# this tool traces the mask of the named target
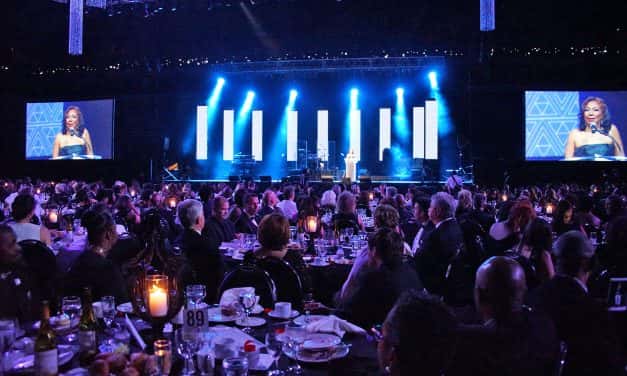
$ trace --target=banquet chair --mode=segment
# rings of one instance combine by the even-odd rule
[[[276,285],[268,273],[264,270],[252,264],[244,264],[239,266],[234,270],[228,273],[223,279],[218,290],[218,296],[222,296],[225,291],[231,288],[242,287],[254,287],[256,295],[260,296],[259,303],[266,308],[273,307],[277,300]]]
[[[283,302],[291,302],[293,307],[296,309],[301,309],[303,300],[303,291],[302,282],[297,272],[287,261],[274,257],[267,257],[257,261],[257,265],[268,273],[276,285],[276,290],[277,300]]]
[[[141,250],[141,245],[137,238],[131,235],[124,236],[120,236],[109,252],[107,256],[114,264],[120,267],[125,263],[138,255]]]
[[[55,297],[57,283],[57,275],[56,258],[53,252],[43,242],[36,240],[28,239],[18,242],[22,250],[22,255],[26,263],[34,274],[34,282],[40,292],[42,299],[46,299],[53,302]]]

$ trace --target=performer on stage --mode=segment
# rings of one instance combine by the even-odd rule
[[[53,145],[52,158],[63,156],[82,155],[88,155],[93,156],[93,149],[91,139],[88,130],[84,126],[84,118],[78,106],[69,106],[64,113],[64,121],[62,131],[57,134]]]
[[[344,160],[345,162],[345,176],[343,177],[350,179],[351,183],[357,181],[357,161],[358,163],[357,157],[353,149],[350,149]]]
[[[565,158],[582,157],[611,156],[625,156],[624,152],[623,145],[620,133],[616,125],[612,124],[607,106],[603,99],[596,97],[587,97],[582,104],[578,129],[574,129],[570,131],[565,149]]]

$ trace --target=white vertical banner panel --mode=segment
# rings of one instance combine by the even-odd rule
[[[252,138],[251,142],[252,148],[252,154],[253,158],[257,161],[263,161],[263,111],[257,110],[252,112]]]
[[[438,103],[434,100],[427,100],[425,103],[425,159],[438,159]]]
[[[379,111],[380,118],[379,121],[379,161],[383,161],[383,153],[384,149],[391,147],[391,108],[381,108]]]
[[[328,110],[317,110],[317,153],[318,157],[323,161],[328,161],[329,154],[328,143]]]
[[[207,106],[197,106],[196,133],[196,160],[207,160],[208,136],[207,111]]]
[[[425,159],[425,111],[424,107],[414,107],[413,110],[413,158],[418,159]]]
[[[234,152],[234,110],[224,110],[223,115],[223,160],[228,161],[232,161]]]
[[[350,132],[349,145],[350,149],[354,152],[357,161],[360,161],[361,157],[361,110],[350,110]]]
[[[287,154],[286,159],[288,162],[297,161],[298,153],[297,147],[298,133],[298,111],[289,110],[287,118]]]

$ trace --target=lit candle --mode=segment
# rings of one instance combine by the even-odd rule
[[[372,201],[374,200],[374,193],[370,192],[369,195],[369,200]]]
[[[36,194],[39,195],[41,192],[40,188],[37,188],[36,190]]]
[[[307,217],[306,218],[306,228],[307,232],[311,233],[315,233],[317,230],[317,217],[315,216],[309,216]]]
[[[135,197],[136,193],[135,190],[131,189],[133,190],[130,190],[130,193],[131,197]]]
[[[553,212],[553,206],[550,204],[549,203],[546,207],[546,214],[552,214]]]
[[[157,286],[153,286],[149,293],[149,311],[152,317],[163,317],[167,315],[168,307],[167,296],[167,292]]]
[[[169,200],[169,204],[171,208],[175,208],[177,203],[175,198],[172,198]]]
[[[504,201],[504,202],[508,200],[508,196],[505,194],[503,194],[502,197],[502,201]]]
[[[50,211],[48,218],[50,223],[57,223],[58,221],[58,215],[56,211],[57,210],[52,210],[54,211]]]

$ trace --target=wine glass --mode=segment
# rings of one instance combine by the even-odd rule
[[[314,299],[313,293],[305,293],[303,297],[303,306],[305,313],[305,324],[309,324],[310,322],[310,318],[311,310],[316,308],[316,303]]]
[[[288,371],[293,374],[301,374],[302,369],[298,363],[298,359],[302,344],[306,341],[307,331],[305,327],[293,326],[288,326],[286,329],[286,336],[288,339],[288,346],[293,352],[296,363],[289,367]]]
[[[285,332],[285,324],[275,324],[269,326],[265,338],[266,349],[272,356],[274,360],[274,369],[267,372],[267,376],[281,376],[285,374],[279,367],[279,363],[278,362],[282,353],[283,343],[278,337]]]
[[[72,327],[77,320],[81,313],[81,299],[76,296],[67,296],[62,298],[61,307],[62,312],[69,318],[70,322],[70,327]],[[68,342],[76,342],[77,338],[76,334],[69,334],[67,337]]]
[[[115,298],[112,296],[104,296],[101,300],[103,315],[103,320],[107,328],[110,329],[115,317]]]
[[[175,332],[175,336],[176,348],[177,352],[184,360],[184,368],[182,371],[182,375],[190,375],[194,374],[195,369],[190,369],[189,364],[193,356],[198,349],[198,341],[194,332],[187,332],[181,328]]]
[[[250,312],[256,303],[256,298],[254,293],[248,292],[241,292],[238,298],[239,302],[244,310],[245,316],[241,323],[246,326],[242,330],[247,333],[252,330],[248,325]]]
[[[201,302],[203,301],[206,296],[206,289],[205,285],[190,285],[186,286],[185,292],[188,304],[188,308],[192,309],[196,309]]]

